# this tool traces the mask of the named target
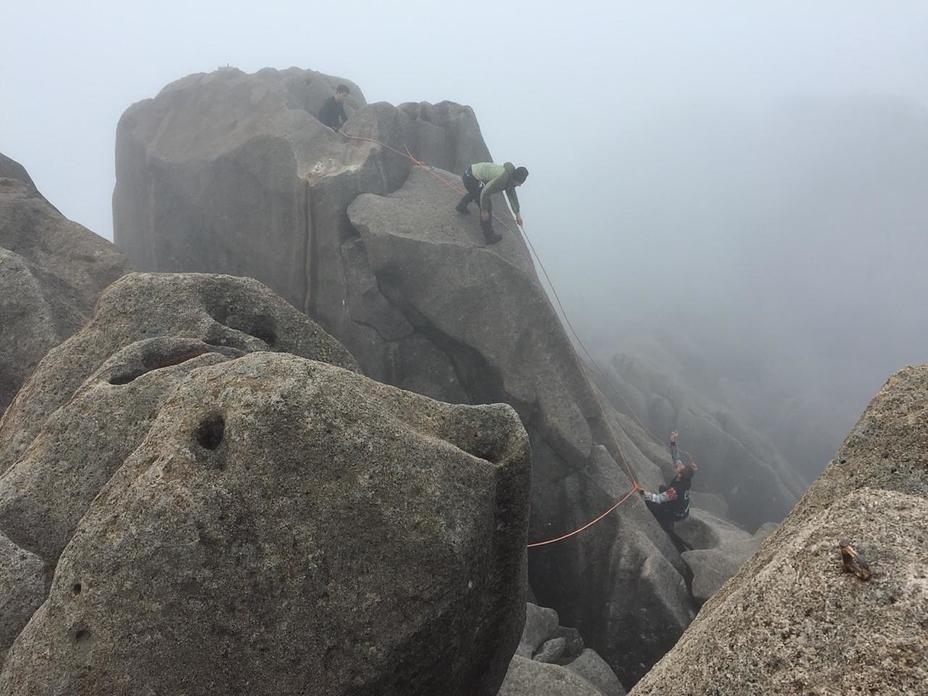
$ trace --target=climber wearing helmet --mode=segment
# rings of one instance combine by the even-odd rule
[[[661,524],[664,529],[671,533],[674,522],[685,519],[689,515],[690,491],[693,476],[697,468],[695,462],[684,463],[680,455],[677,445],[678,435],[675,431],[671,433],[670,442],[671,456],[674,464],[675,476],[666,486],[661,486],[658,493],[650,493],[639,487],[638,491],[643,497],[649,509]]]
[[[522,226],[519,202],[515,189],[524,183],[528,175],[528,170],[524,167],[515,167],[510,161],[501,165],[490,162],[483,162],[470,165],[465,172],[462,179],[467,192],[455,208],[460,214],[469,214],[468,207],[471,202],[479,201],[481,227],[488,244],[494,244],[503,238],[492,229],[492,203],[491,198],[494,193],[505,192],[516,218],[517,225]]]
[[[336,131],[340,129],[348,119],[347,115],[344,108],[344,101],[350,93],[350,89],[345,84],[339,84],[336,88],[334,96],[328,97],[324,103],[318,115],[319,121]]]

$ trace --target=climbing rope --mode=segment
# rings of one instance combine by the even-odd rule
[[[517,225],[530,250],[536,264],[540,268],[558,308],[559,314],[574,340],[589,360],[589,364],[599,372],[605,386],[611,383],[608,374],[587,348],[572,324],[548,272],[524,227]],[[620,457],[633,484],[631,490],[621,497],[607,510],[580,527],[557,537],[527,544],[527,548],[535,548],[559,542],[577,535],[596,524],[617,509],[633,495],[640,488],[635,475],[625,458]],[[405,145],[404,152],[373,138],[345,133],[341,133],[345,138],[374,144],[405,158],[428,173],[445,187],[461,195],[465,194],[466,190],[436,173],[434,169],[413,155]],[[635,412],[618,390],[612,388],[613,393],[622,401],[628,411],[628,415],[647,433],[656,441],[661,442],[659,438],[640,420]],[[494,214],[493,219],[511,233],[512,229],[507,223]]]
[[[559,542],[572,537],[582,532],[591,527],[604,518],[619,507],[635,493],[637,489],[637,484],[610,508],[598,516],[577,529],[557,537],[527,544],[527,548],[535,548]]]

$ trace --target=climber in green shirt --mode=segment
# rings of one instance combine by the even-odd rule
[[[462,179],[467,192],[455,209],[462,214],[469,214],[468,207],[472,201],[479,201],[481,225],[487,244],[494,244],[503,238],[492,229],[492,194],[499,192],[505,192],[516,218],[517,225],[522,226],[519,202],[515,189],[527,180],[528,170],[524,167],[515,167],[510,161],[501,165],[489,162],[471,164],[465,172]]]

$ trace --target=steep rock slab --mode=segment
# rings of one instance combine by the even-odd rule
[[[357,369],[354,359],[340,344],[309,319],[257,281],[225,276],[194,274],[129,274],[108,288],[101,296],[92,319],[81,331],[48,353],[0,422],[0,473],[4,472],[18,460],[33,441],[48,417],[69,400],[82,383],[116,352],[137,341],[160,336],[191,337],[211,346],[234,348],[243,352],[275,350],[328,362],[351,369]],[[156,364],[159,359],[154,353],[151,358]]]
[[[692,550],[682,552],[682,556],[692,572],[691,592],[696,602],[702,604],[717,591],[757,550],[764,538],[770,533],[771,529],[766,526],[753,535],[693,505],[688,519],[675,525],[675,533],[691,546]]]
[[[112,244],[63,216],[39,193],[25,169],[14,161],[0,154],[0,328],[0,415],[6,409],[19,388],[48,350],[75,332],[90,316],[96,299],[105,287],[128,271],[128,262]]]
[[[504,240],[490,248],[479,244],[476,224],[453,213],[454,196],[440,181],[452,178],[450,172],[413,170],[403,187],[389,196],[361,195],[348,208],[348,218],[359,233],[379,289],[420,334],[446,354],[455,368],[454,385],[472,401],[503,401],[515,406],[526,426],[533,444],[532,540],[550,538],[582,525],[631,489],[631,481],[619,463],[621,448],[567,336],[536,277],[522,238],[515,230],[504,231]],[[672,545],[636,496],[615,514],[571,541],[529,551],[530,580],[540,602],[554,607],[608,659],[620,677],[632,682],[662,653],[670,648],[692,617],[689,598],[681,573],[684,567]]]
[[[925,619],[928,608],[928,552],[923,542],[928,499],[928,365],[901,369],[877,394],[828,467],[750,561],[710,599],[675,648],[636,686],[633,695],[717,693],[844,694],[853,693],[922,694],[928,675],[928,636]],[[873,576],[867,583],[843,571],[836,542],[846,536],[870,563]]]
[[[58,563],[49,597],[11,648],[0,679],[0,692],[14,696],[60,693],[165,694],[264,693],[374,696],[379,693],[496,695],[524,620],[524,567],[530,467],[528,439],[515,413],[507,406],[453,406],[389,387],[339,368],[282,354],[260,353],[194,370],[161,410],[146,439],[94,501]]]

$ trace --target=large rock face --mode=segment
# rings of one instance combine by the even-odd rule
[[[751,560],[705,606],[677,645],[633,690],[634,696],[680,694],[923,694],[928,676],[928,579],[928,553],[923,540],[928,507],[928,365],[906,368],[893,376],[875,398],[823,474]],[[843,571],[836,542],[845,536],[869,562],[873,578],[865,582]]]
[[[652,431],[662,433],[677,430],[685,437],[687,447],[699,461],[700,470],[693,488],[724,496],[732,520],[753,530],[766,522],[778,522],[787,513],[806,487],[806,483],[767,439],[737,416],[688,384],[686,371],[677,359],[655,341],[629,343],[625,352],[613,357],[604,391],[616,409],[625,412],[632,409]]]
[[[632,488],[622,465],[623,452],[608,418],[542,288],[520,235],[509,230],[500,244],[485,248],[475,217],[460,218],[454,211],[460,174],[468,163],[490,158],[471,109],[450,103],[360,106],[342,130],[383,144],[347,138],[320,125],[313,114],[338,80],[307,71],[263,71],[252,76],[231,70],[186,78],[165,88],[156,98],[132,106],[122,118],[117,135],[117,181],[114,204],[117,243],[142,270],[198,270],[248,275],[262,280],[321,323],[349,349],[369,377],[446,401],[461,403],[509,402],[525,422],[533,448],[532,540],[548,538],[584,524]],[[567,624],[578,627],[627,684],[635,681],[676,639],[693,616],[681,558],[636,496],[616,514],[571,541],[529,551],[529,578],[540,603],[556,607]],[[405,150],[437,169],[413,168]]]
[[[38,191],[25,169],[18,163],[0,154],[0,328],[0,415],[6,409],[19,388],[48,350],[75,332],[90,316],[95,301],[104,288],[129,270],[127,260],[112,244],[61,215]]]
[[[509,406],[453,406],[377,383],[350,371],[285,354],[263,352],[192,370],[160,409],[145,438],[88,507],[57,565],[48,598],[12,646],[0,677],[0,693],[12,696],[84,693],[244,694],[250,693],[350,695],[403,694],[495,695],[519,640],[524,614],[525,551],[530,467],[528,437]]]
[[[355,361],[340,345],[306,317],[254,280],[204,275],[127,274],[102,295],[93,317],[79,332],[50,352],[21,390],[0,424],[0,530],[9,543],[0,566],[0,587],[19,586],[19,591],[8,593],[0,639],[0,652],[5,651],[45,595],[44,573],[50,576],[61,552],[97,494],[144,437],[159,409],[193,369],[238,357],[252,351],[279,350],[356,369]],[[40,570],[39,591],[20,581],[24,569],[38,563]],[[22,553],[28,553],[29,562],[24,566]]]

